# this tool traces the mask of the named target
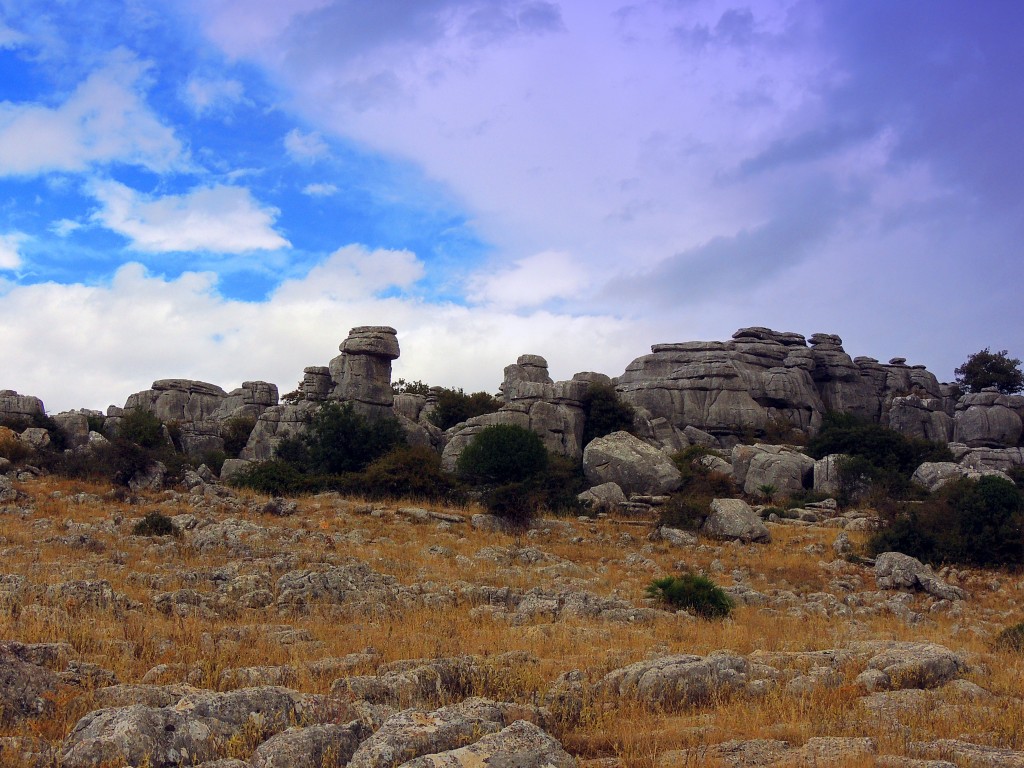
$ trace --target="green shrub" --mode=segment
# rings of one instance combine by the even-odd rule
[[[144,448],[155,449],[165,444],[162,422],[153,414],[141,408],[135,408],[124,413],[118,426],[117,436],[122,439],[138,445]]]
[[[239,416],[225,420],[221,426],[220,435],[224,441],[224,451],[230,458],[237,458],[246,445],[256,423],[256,418],[249,416]]]
[[[443,470],[440,455],[429,447],[398,447],[373,462],[358,476],[352,481],[364,494],[373,498],[410,498],[437,501],[460,501],[463,496],[456,478]]]
[[[723,618],[729,615],[734,605],[732,599],[710,579],[701,575],[689,573],[677,577],[668,576],[654,580],[647,588],[647,594],[677,608],[685,609],[707,619]]]
[[[293,495],[314,489],[314,483],[294,465],[288,462],[276,459],[252,464],[232,476],[229,481],[231,485],[242,488],[246,488],[272,496]]]
[[[437,400],[429,416],[430,421],[441,429],[446,430],[473,417],[495,412],[500,409],[502,402],[486,392],[478,392],[468,395],[461,389],[440,388],[435,391]]]
[[[684,494],[676,493],[671,495],[668,502],[658,507],[658,518],[657,525],[686,530],[697,531],[710,513],[711,496],[692,496]]]
[[[1007,350],[992,353],[988,347],[969,356],[963,365],[955,369],[955,380],[963,391],[973,393],[979,392],[988,387],[996,387],[1002,394],[1010,394],[1024,390],[1024,374],[1021,370],[1021,360],[1009,357]]]
[[[326,403],[318,409],[309,422],[307,433],[302,438],[308,449],[308,471],[313,474],[330,475],[361,471],[370,463],[394,448],[406,444],[405,433],[397,419],[388,417],[367,418],[356,412],[352,404]]]
[[[482,503],[489,513],[498,517],[510,524],[513,528],[521,530],[528,528],[537,515],[540,504],[539,498],[535,486],[527,482],[519,482],[500,485],[487,491],[481,499]]]
[[[96,432],[102,434],[103,430],[103,427],[106,417],[101,415],[91,414],[87,416],[88,428],[90,432]]]
[[[181,537],[181,532],[168,516],[158,511],[154,511],[146,514],[144,518],[136,523],[133,529],[133,534],[140,536],[163,536],[170,535],[176,537]]]
[[[402,377],[392,383],[392,390],[394,394],[410,394],[426,396],[430,394],[430,386],[419,380],[407,382]]]
[[[77,478],[102,479],[122,487],[128,487],[131,480],[137,473],[146,471],[157,458],[155,452],[128,440],[119,437],[105,444],[93,447],[86,451],[68,452],[55,457],[50,465],[51,470],[66,477]]]
[[[993,643],[994,647],[1001,650],[1007,650],[1017,653],[1024,654],[1024,621],[1017,624],[1003,629],[996,637]]]
[[[548,453],[538,435],[530,430],[519,426],[501,424],[486,427],[477,434],[461,453],[457,462],[457,472],[460,477],[478,484],[504,484],[525,481],[545,471],[548,466]]]
[[[541,506],[553,513],[561,515],[576,515],[587,514],[590,505],[578,499],[578,494],[584,490],[586,485],[581,462],[562,455],[549,453],[547,468],[538,474],[531,480],[537,493]]]
[[[581,400],[585,419],[582,443],[584,447],[594,439],[619,431],[632,432],[635,410],[631,405],[621,400],[613,385],[609,383],[592,382]]]
[[[985,567],[1002,565],[1019,566],[1024,562],[1024,494],[1012,483],[1000,477],[986,476],[976,480],[965,478],[948,484],[932,498],[920,503],[896,504],[887,515],[889,523],[869,540],[868,547],[871,552],[899,551],[930,563],[958,563]]]

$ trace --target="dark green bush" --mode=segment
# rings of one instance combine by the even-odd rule
[[[277,459],[252,464],[231,477],[229,483],[234,486],[249,489],[272,496],[292,495],[313,490],[319,490],[312,479],[301,472],[295,465],[285,461]]]
[[[981,566],[1019,566],[1024,564],[1024,494],[1012,483],[1000,477],[986,476],[977,480],[963,479],[948,484],[932,498],[920,503],[896,505],[888,515],[889,523],[869,540],[868,548],[872,553],[899,551],[930,563],[954,563]]]
[[[446,430],[470,418],[494,412],[500,409],[502,402],[486,392],[478,392],[468,395],[461,389],[440,388],[435,391],[437,402],[429,416],[430,421],[441,429]]]
[[[402,377],[392,383],[392,390],[394,394],[408,394],[421,395],[425,396],[430,394],[430,386],[419,380],[407,382]]]
[[[647,595],[661,600],[675,607],[691,611],[704,618],[711,619],[723,618],[729,615],[734,605],[732,599],[710,579],[701,575],[689,573],[677,577],[668,576],[654,580],[647,588]]]
[[[91,414],[87,416],[88,427],[89,431],[102,434],[103,430],[103,427],[106,417],[101,415]]]
[[[963,365],[955,369],[956,382],[963,391],[971,393],[979,392],[988,387],[996,387],[1002,394],[1010,394],[1024,390],[1024,373],[1021,369],[1021,360],[1009,357],[1007,349],[992,354],[988,347],[969,356]]]
[[[133,534],[141,536],[164,536],[168,535],[178,537],[182,536],[181,532],[168,516],[158,511],[154,511],[146,514],[143,519],[137,522],[133,528]]]
[[[132,479],[137,473],[146,471],[157,458],[157,453],[128,440],[120,438],[116,438],[108,443],[94,447],[86,451],[69,452],[55,456],[49,468],[56,473],[68,477],[106,480],[122,487],[127,487]]]
[[[533,484],[526,482],[519,482],[500,485],[487,491],[481,499],[482,503],[489,513],[498,517],[510,524],[513,528],[523,530],[528,528],[537,515],[540,504],[539,494]]]
[[[457,463],[457,472],[460,477],[477,484],[504,484],[525,481],[547,470],[549,457],[540,437],[531,430],[514,425],[503,425],[487,426],[477,434],[461,453]]]
[[[155,449],[165,444],[162,422],[153,414],[141,408],[135,408],[124,413],[118,426],[117,436],[122,439],[138,445],[144,448]]]
[[[997,649],[1004,650],[1008,650],[1017,653],[1024,653],[1024,622],[1022,622],[1003,629],[996,637],[993,644]]]
[[[225,420],[221,426],[220,435],[224,441],[224,451],[228,457],[237,458],[246,445],[257,420],[250,416],[239,416]]]
[[[429,447],[398,447],[371,463],[353,482],[366,495],[373,498],[410,498],[437,501],[461,501],[463,495],[456,478],[443,470],[440,455]]]
[[[581,462],[573,460],[566,456],[549,453],[547,468],[538,474],[531,480],[539,497],[540,504],[550,512],[561,515],[577,515],[586,514],[589,510],[589,506],[577,498],[586,485]]]
[[[594,439],[619,431],[632,432],[635,409],[629,404],[621,400],[613,384],[594,382],[589,385],[582,401],[582,406],[585,418],[582,442],[584,447]]]
[[[704,495],[693,496],[678,493],[670,495],[669,502],[658,507],[658,518],[657,525],[686,530],[697,531],[710,513],[710,505],[712,497]]]
[[[406,444],[405,433],[397,419],[385,417],[377,418],[367,418],[356,412],[352,404],[327,403],[320,407],[310,421],[307,432],[302,438],[308,449],[308,470],[311,474],[332,475],[361,471],[370,463],[394,448]]]
[[[669,502],[659,508],[658,524],[688,530],[697,530],[709,514],[711,501],[716,498],[732,498],[740,492],[731,477],[711,470],[700,462],[701,457],[719,455],[711,449],[698,445],[693,445],[671,456],[682,477],[679,489],[671,494]]]

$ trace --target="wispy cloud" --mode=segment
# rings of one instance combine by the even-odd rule
[[[123,50],[110,56],[107,65],[90,75],[60,106],[50,107],[43,103],[0,103],[0,175],[32,175],[52,171],[81,172],[94,165],[117,162],[141,166],[154,171],[167,171],[183,165],[185,160],[183,148],[173,132],[146,104],[143,92],[143,76],[148,66]]]
[[[194,73],[188,80],[182,90],[182,99],[195,114],[201,116],[206,114],[227,111],[235,105],[241,103],[245,100],[243,83],[239,80],[213,77],[205,77]]]
[[[312,183],[305,186],[302,190],[303,194],[313,197],[329,197],[338,193],[339,189],[336,185],[329,183]]]
[[[328,156],[330,151],[326,142],[318,132],[305,133],[296,128],[290,131],[284,138],[285,149],[292,158],[300,162],[311,162]]]
[[[21,266],[22,260],[20,249],[21,244],[27,240],[28,236],[23,233],[17,232],[13,232],[5,234],[0,234],[0,270],[16,270]]]
[[[289,242],[273,229],[278,209],[260,206],[247,188],[221,185],[197,188],[186,194],[155,197],[144,195],[117,181],[96,181],[90,185],[90,192],[102,206],[92,217],[95,221],[129,239],[133,248],[139,251],[155,253],[186,251],[201,251],[235,254],[263,250],[274,250],[289,246]]]

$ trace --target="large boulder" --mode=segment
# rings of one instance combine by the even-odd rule
[[[967,596],[964,590],[946,583],[934,573],[931,567],[922,563],[914,557],[898,552],[888,552],[877,555],[874,571],[878,589],[919,589],[941,599],[952,600],[961,600]]]
[[[1009,480],[1011,479],[1003,472],[997,469],[975,469],[965,465],[952,462],[925,462],[917,468],[912,476],[911,480],[925,488],[930,492],[935,492],[948,483],[962,478],[977,479],[987,475],[993,475]]]
[[[583,455],[583,466],[586,479],[594,486],[611,482],[616,484],[627,494],[633,493],[653,495],[660,495],[676,490],[682,481],[681,473],[669,456],[626,432],[617,432],[592,440],[585,449]]]
[[[673,655],[638,662],[608,673],[597,683],[597,692],[608,696],[632,698],[647,706],[661,708],[681,707],[702,704],[743,688],[748,681],[749,662],[744,658],[722,650],[705,657],[694,655]]]
[[[740,450],[741,446],[737,446],[733,449],[734,463],[734,476],[740,476],[739,464],[746,463],[742,472],[744,492],[750,495],[763,495],[762,486],[771,486],[775,493],[791,493],[800,491],[813,486],[815,460],[793,448],[782,446],[757,444],[752,447],[747,463],[745,452]]]
[[[370,727],[360,721],[354,721],[343,725],[328,724],[289,728],[265,741],[255,751],[249,764],[253,768],[322,768],[326,765],[346,765],[362,742],[371,735]]]
[[[711,503],[711,511],[700,528],[702,534],[711,538],[761,543],[771,542],[771,535],[766,526],[748,504],[740,499],[714,499]]]
[[[124,412],[140,409],[155,415],[161,422],[192,422],[211,418],[228,394],[219,386],[205,382],[185,379],[164,379],[154,381],[150,389],[129,396],[123,408]]]
[[[35,417],[46,415],[42,401],[37,397],[25,395],[20,395],[14,390],[0,390],[0,421],[22,421],[29,422]]]
[[[577,761],[563,749],[559,742],[536,725],[524,720],[518,720],[496,733],[485,735],[473,744],[453,750],[420,756],[401,764],[404,768],[576,768]]]

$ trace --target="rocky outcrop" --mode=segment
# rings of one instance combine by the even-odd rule
[[[975,480],[987,475],[993,475],[1004,478],[1009,481],[1009,477],[1002,471],[994,469],[974,469],[968,466],[952,462],[925,462],[916,469],[911,478],[912,482],[919,484],[930,492],[936,491],[949,482],[963,478],[967,478]]]
[[[626,432],[616,432],[604,437],[595,439],[588,444],[583,454],[583,465],[585,477],[593,485],[615,483],[624,493],[661,494],[670,492],[679,487],[682,475],[668,455]]]
[[[34,417],[44,415],[45,411],[42,401],[37,397],[19,394],[12,390],[0,390],[0,421],[10,421],[17,422],[21,420],[30,420]]]
[[[361,326],[352,329],[339,347],[341,354],[330,361],[329,370],[335,386],[330,398],[352,403],[361,414],[372,417],[390,416],[394,397],[391,385],[391,363],[401,355],[395,328],[385,326]]]
[[[878,589],[920,589],[940,599],[951,600],[962,600],[967,596],[963,589],[947,584],[932,571],[931,567],[910,556],[897,552],[888,552],[878,555],[875,562],[875,576]]]
[[[1015,446],[1020,439],[1022,432],[1022,416],[1024,416],[1024,395],[1004,395],[993,389],[988,389],[978,393],[964,395],[957,403],[953,434],[954,442],[966,444],[970,447],[990,447]]]
[[[878,422],[887,416],[896,397],[913,394],[921,403],[900,403],[896,423],[913,431],[935,434],[948,427],[949,391],[921,366],[907,366],[903,358],[895,358],[887,366],[867,357],[850,358],[836,334],[815,334],[807,340],[799,334],[778,332],[765,328],[747,328],[738,330],[728,342],[693,342],[653,345],[651,354],[634,360],[618,380],[617,389],[625,400],[682,431],[691,426],[715,436],[722,445],[729,445],[740,437],[757,436],[794,429],[811,435],[820,427],[822,415],[828,410],[851,412]],[[911,417],[902,411],[920,405],[929,415]]]
[[[771,535],[767,528],[750,506],[741,499],[714,499],[711,503],[711,511],[699,530],[703,535],[717,539],[737,540],[747,542],[767,543],[771,541]]]
[[[754,496],[764,495],[763,488],[771,486],[773,493],[784,494],[798,492],[813,486],[814,482],[815,460],[796,449],[786,446],[756,444],[752,446],[738,445],[732,449],[732,468],[733,478],[746,494]]]

